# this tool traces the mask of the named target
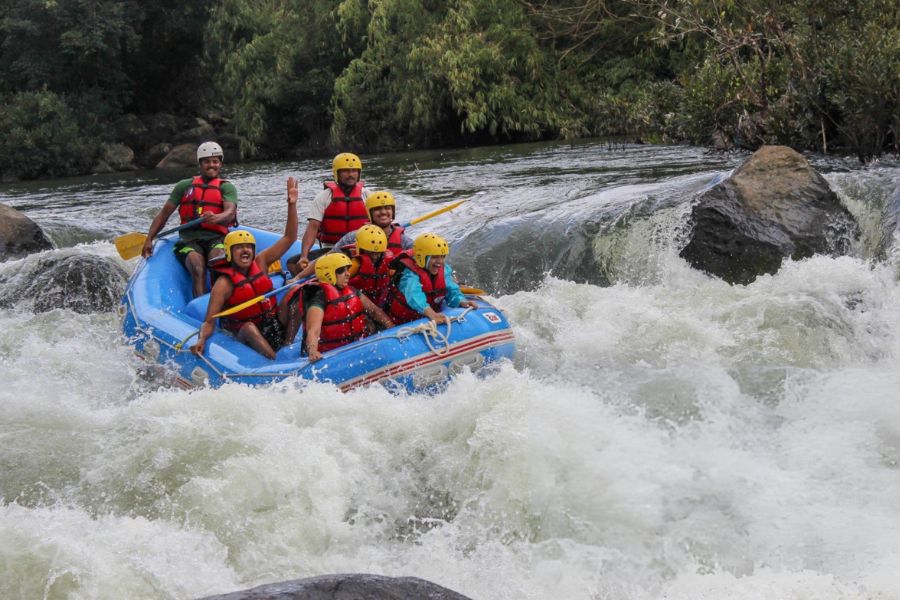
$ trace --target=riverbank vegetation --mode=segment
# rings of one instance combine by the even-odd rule
[[[214,3],[120,0],[10,0],[0,8],[0,174],[5,179],[89,173],[113,147],[133,149],[139,165],[150,166],[168,146],[209,134],[228,135],[244,158],[297,157],[348,148],[359,152],[589,136],[621,136],[645,142],[676,142],[751,149],[767,143],[785,144],[800,150],[855,153],[863,162],[900,147],[900,11],[892,0],[797,0],[780,3],[761,0],[224,0]]]

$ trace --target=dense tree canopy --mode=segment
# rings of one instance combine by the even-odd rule
[[[126,142],[145,154],[153,143],[174,142],[201,117],[213,123],[217,134],[233,136],[246,158],[318,154],[338,148],[362,151],[569,137],[619,135],[652,142],[680,141],[752,148],[765,143],[784,143],[799,149],[855,152],[863,160],[898,150],[900,125],[900,12],[891,0],[801,0],[779,3],[761,0],[227,0],[214,3],[122,0],[7,0],[0,4],[0,99],[9,109],[0,120],[0,175],[6,179],[86,172],[109,142]]]

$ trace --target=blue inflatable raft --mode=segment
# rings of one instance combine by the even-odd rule
[[[119,308],[125,334],[140,357],[174,375],[176,383],[186,388],[208,385],[216,387],[230,381],[252,384],[264,384],[292,377],[331,382],[345,390],[377,382],[396,390],[420,391],[433,389],[464,369],[476,370],[505,358],[511,359],[515,352],[514,337],[504,313],[478,296],[469,296],[479,305],[474,309],[443,309],[451,319],[450,327],[423,319],[390,329],[328,352],[317,363],[310,363],[301,353],[302,329],[294,343],[279,350],[275,360],[268,360],[220,328],[208,339],[204,356],[198,357],[188,351],[206,314],[209,294],[192,300],[190,277],[172,253],[175,238],[162,238],[156,242],[153,255],[138,266],[131,277]],[[280,236],[266,231],[241,227],[253,233],[260,249],[272,245]],[[284,274],[272,274],[275,288],[283,284]],[[298,241],[285,256],[300,253]]]

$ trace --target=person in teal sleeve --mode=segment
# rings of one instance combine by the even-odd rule
[[[476,303],[467,299],[454,279],[450,265],[446,263],[446,257],[449,253],[449,246],[445,239],[433,233],[424,233],[416,238],[412,249],[402,252],[393,262],[391,266],[395,269],[394,282],[387,303],[389,316],[398,324],[405,323],[423,317],[427,317],[437,322],[449,323],[447,316],[441,313],[442,302],[451,307],[476,308]]]

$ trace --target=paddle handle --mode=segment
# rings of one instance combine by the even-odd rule
[[[160,233],[156,236],[157,238],[165,236],[186,229],[196,226],[203,222],[202,216],[197,218],[173,228],[171,228]]]

